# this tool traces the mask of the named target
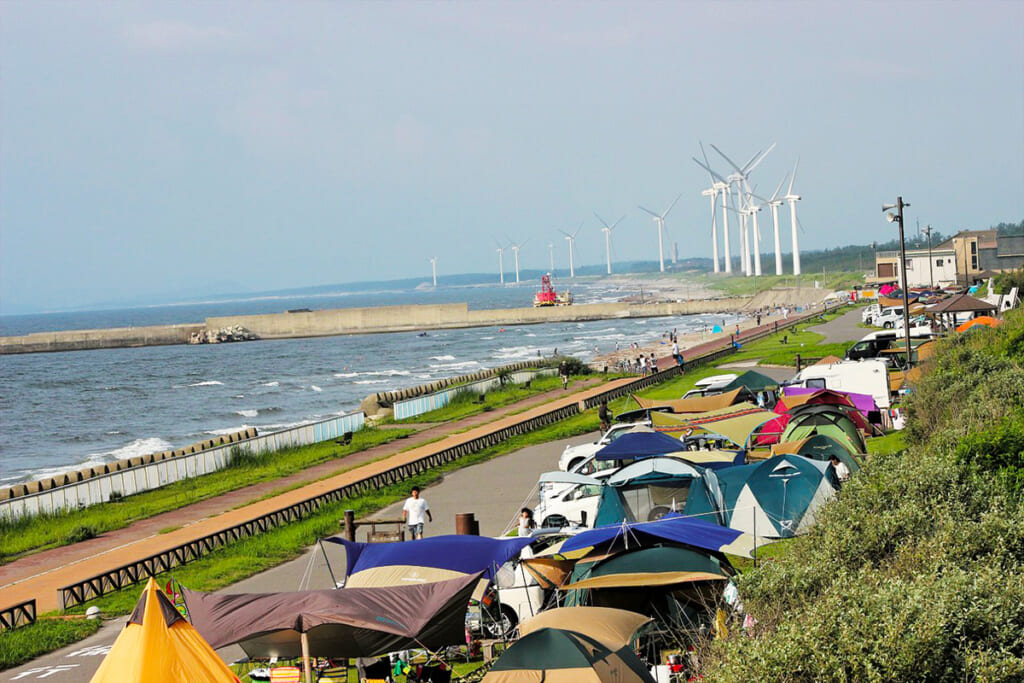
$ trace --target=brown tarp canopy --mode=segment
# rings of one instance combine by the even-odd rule
[[[218,594],[182,589],[186,605],[192,624],[215,649],[237,642],[250,658],[299,658],[302,654],[300,635],[306,634],[311,657],[355,658],[414,648],[434,649],[465,642],[464,620],[469,599],[482,574],[478,573],[446,581],[389,587],[357,588],[260,594]]]
[[[950,313],[975,312],[996,312],[997,306],[981,300],[964,293],[964,294],[955,295],[932,307],[927,310],[927,315]]]
[[[632,398],[641,408],[646,409],[662,407],[670,407],[673,413],[681,414],[686,413],[702,413],[717,410],[731,406],[738,402],[740,393],[744,389],[739,388],[725,393],[710,396],[671,400],[659,400],[649,399],[633,395]]]

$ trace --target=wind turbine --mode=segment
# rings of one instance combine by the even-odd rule
[[[580,225],[575,232],[571,234],[567,232],[560,230],[564,235],[569,244],[569,260],[570,278],[574,278],[574,242],[583,225],[582,220]]]
[[[660,215],[640,205],[639,208],[652,216],[657,226],[658,230],[659,262],[661,272],[665,272],[664,259],[664,227],[665,219],[677,202],[681,196],[681,192],[664,212]]]
[[[499,241],[495,237],[495,243],[498,245],[496,250],[498,254],[499,258],[500,282],[503,286],[505,283],[504,277],[503,258],[503,254],[505,247],[503,247]]]
[[[766,199],[759,197],[757,198],[766,203],[771,208],[773,221],[774,235],[775,261],[775,267],[776,275],[783,275],[783,267],[781,245],[779,224],[778,209],[785,202],[778,196],[788,177],[788,172],[774,191],[770,198]]]
[[[794,194],[793,189],[794,184],[799,162],[799,157],[795,164],[793,174],[790,181],[787,194],[782,198],[790,203],[790,209],[793,259],[793,269],[794,275],[800,275],[801,273],[799,248],[797,231],[798,225],[796,202],[802,198],[798,195]]]
[[[434,257],[429,260],[432,266],[433,282],[433,286],[436,290],[437,285],[437,281],[436,266],[438,258]]]
[[[743,167],[738,166],[718,148],[711,143],[711,147],[735,169],[736,173],[729,176],[730,181],[736,181],[740,187],[741,195],[745,191],[750,195],[749,175],[774,148],[777,143],[772,143],[765,151],[757,153],[751,157]],[[751,269],[748,237],[746,233],[746,219],[741,212],[741,229],[743,233],[744,257],[745,272],[748,276],[752,274]]]
[[[605,234],[606,248],[606,252],[607,274],[611,275],[610,246],[610,238],[613,230],[625,217],[625,215],[616,220],[613,224],[610,225],[594,211],[594,214],[602,224],[604,226],[600,230]]]
[[[702,196],[709,196],[711,201],[712,235],[714,267],[714,272],[719,273],[719,260],[716,219],[717,205],[716,206],[717,197],[720,193],[722,197],[724,263],[724,270],[727,274],[732,272],[728,218],[728,199],[729,183],[721,176],[711,169],[705,152],[702,143],[700,143],[704,163],[692,156],[693,161],[706,170],[712,183],[710,188],[702,192]]]
[[[519,249],[526,244],[529,240],[525,241],[521,244],[516,243],[509,238],[510,246],[513,252],[515,263],[515,281],[517,285],[520,283],[519,270]]]

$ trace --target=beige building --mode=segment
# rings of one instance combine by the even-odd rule
[[[995,230],[963,231],[930,249],[906,249],[905,268],[909,287],[945,286],[957,284],[967,285],[981,278],[986,270],[983,265],[982,252],[991,253],[997,248],[997,234]],[[881,251],[876,253],[874,282],[901,281],[900,251]]]

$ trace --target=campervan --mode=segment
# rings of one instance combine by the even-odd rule
[[[881,312],[881,305],[877,303],[874,303],[869,305],[862,310],[862,322],[869,324],[873,317]]]
[[[843,361],[831,364],[819,364],[808,366],[784,385],[814,388],[823,388],[871,395],[880,408],[888,408],[890,404],[890,391],[887,365],[883,360]]]

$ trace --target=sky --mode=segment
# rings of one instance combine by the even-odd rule
[[[599,263],[605,244],[594,211],[609,221],[626,215],[613,234],[613,259],[656,259],[657,229],[638,204],[660,211],[682,194],[665,225],[681,256],[712,256],[707,174],[690,159],[712,142],[739,164],[774,142],[777,146],[750,176],[759,193],[771,193],[800,158],[794,189],[800,196],[801,248],[814,249],[893,238],[880,206],[901,194],[908,203],[907,227],[929,224],[943,233],[1024,219],[1024,3],[1016,2],[215,2],[53,2],[8,0],[0,4],[0,314],[34,312],[205,292],[236,292],[430,275],[429,257],[438,256],[438,273],[497,272],[496,240],[521,242],[521,266],[545,269],[553,242],[557,269],[567,267],[565,232],[578,229],[576,263]],[[713,167],[725,176],[728,164],[708,147]],[[761,213],[762,237],[770,242],[771,218]]]

